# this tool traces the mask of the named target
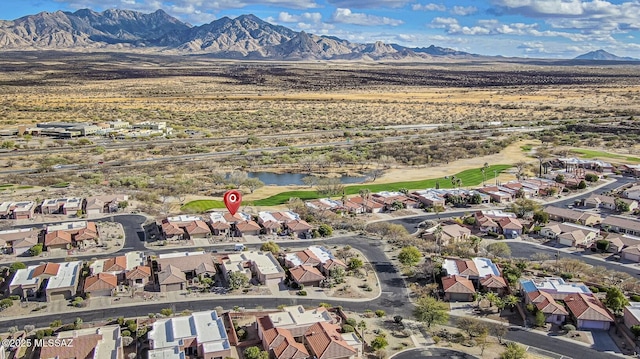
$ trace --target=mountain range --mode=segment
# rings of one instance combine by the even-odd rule
[[[595,50],[597,51],[592,51],[581,55],[574,58],[576,60],[588,60],[609,61],[640,61],[640,59],[629,57],[623,57],[617,56],[608,52],[604,50]]]
[[[89,51],[93,49],[137,51],[148,51],[172,53],[205,54],[215,58],[238,59],[301,60],[426,60],[436,58],[479,58],[474,54],[435,46],[412,48],[380,42],[361,44],[330,36],[321,36],[295,31],[283,26],[273,25],[253,15],[243,15],[233,19],[224,17],[207,24],[195,26],[185,23],[160,10],[147,14],[131,10],[111,9],[100,12],[83,9],[73,12],[43,12],[10,21],[0,20],[0,51],[23,50],[78,50]],[[590,58],[597,61],[601,58]]]

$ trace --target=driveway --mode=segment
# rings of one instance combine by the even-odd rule
[[[621,351],[618,347],[614,341],[610,336],[608,331],[598,330],[592,330],[591,333],[594,342],[593,349],[603,352],[610,352],[621,353]]]

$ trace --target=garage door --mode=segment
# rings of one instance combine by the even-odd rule
[[[68,299],[72,297],[71,296],[70,291],[61,291],[59,292],[54,292],[49,294],[49,301],[62,300]]]
[[[609,328],[610,323],[606,322],[596,321],[583,321],[582,324],[582,329],[601,329],[605,330]]]
[[[633,254],[627,253],[623,253],[623,258],[630,261],[636,262],[640,262],[640,256]]]
[[[166,291],[177,291],[182,290],[182,284],[180,283],[176,283],[178,284],[172,284],[166,285]]]

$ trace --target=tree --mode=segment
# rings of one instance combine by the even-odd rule
[[[494,256],[499,257],[507,258],[511,256],[511,250],[507,243],[501,242],[496,242],[489,244],[486,248],[488,252]]]
[[[583,189],[587,188],[587,184],[586,184],[585,180],[581,180],[578,185],[577,188],[579,189]]]
[[[536,223],[541,224],[548,223],[549,221],[549,214],[543,211],[535,211],[533,215],[533,219]]]
[[[489,341],[488,334],[488,329],[486,325],[483,325],[479,327],[479,332],[475,335],[475,339],[476,343],[480,346],[481,350],[481,357],[483,356],[485,348]]]
[[[275,255],[279,253],[280,252],[280,248],[279,245],[272,241],[268,241],[270,242],[263,243],[261,246],[260,250],[264,252],[270,252]]]
[[[318,233],[319,233],[321,237],[328,237],[332,235],[333,233],[333,229],[330,225],[323,223],[318,228]]]
[[[259,347],[255,346],[253,346],[244,350],[244,355],[245,359],[269,359],[269,353],[265,351],[262,351]]]
[[[555,181],[559,183],[563,183],[565,179],[565,176],[561,174],[559,174],[555,177]]]
[[[11,273],[13,273],[20,269],[26,269],[27,267],[24,263],[20,262],[14,262],[10,265],[9,269]]]
[[[631,326],[630,330],[634,335],[636,339],[639,337],[640,337],[640,325],[635,325]]]
[[[517,344],[517,343],[512,342],[507,345],[506,350],[502,353],[501,354],[499,358],[502,359],[524,359],[527,357],[526,353],[526,349],[522,346]]]
[[[475,334],[479,331],[483,324],[480,320],[470,317],[462,317],[457,320],[456,324],[457,328],[466,332],[471,337],[475,336]]]
[[[346,274],[344,269],[341,267],[337,267],[337,266],[329,270],[329,276],[335,283],[339,284],[344,282],[344,278]]]
[[[447,322],[449,318],[449,309],[447,304],[436,299],[430,296],[423,296],[416,301],[416,306],[414,310],[414,315],[418,321],[425,323],[430,328],[434,324],[443,324]]]
[[[609,287],[607,291],[605,299],[603,303],[609,308],[617,315],[620,315],[623,311],[625,306],[629,305],[629,301],[619,287]]]
[[[469,241],[471,245],[473,248],[475,254],[478,254],[480,245],[483,240],[481,237],[475,236],[470,236],[469,239]]]
[[[248,178],[242,183],[245,187],[249,188],[250,192],[251,193],[252,193],[257,189],[262,187],[265,185],[260,179],[256,178]]]
[[[621,213],[628,212],[630,211],[630,207],[629,203],[628,203],[623,200],[619,198],[616,198],[614,201],[615,206],[617,211]]]
[[[522,198],[518,198],[506,208],[517,215],[518,218],[522,218],[535,213],[542,210],[541,205],[537,202],[531,199]]]
[[[249,280],[249,278],[243,273],[238,271],[234,271],[229,274],[229,286],[231,290],[233,290],[241,288],[248,284]]]
[[[585,175],[585,180],[588,182],[597,182],[599,180],[599,176],[597,174],[589,173]]]
[[[388,342],[385,335],[382,334],[377,336],[371,341],[371,348],[377,351],[385,348],[388,346]]]
[[[362,267],[364,263],[362,259],[355,257],[351,257],[348,262],[348,266],[350,270],[356,270]]]
[[[233,171],[227,175],[227,182],[231,184],[236,188],[238,188],[245,183],[248,179],[249,178],[247,173],[243,171]]]
[[[322,178],[318,180],[317,186],[317,190],[320,195],[327,196],[332,196],[342,194],[343,190],[344,190],[344,186],[341,182],[340,178],[333,177],[331,178]]]
[[[304,185],[310,187],[310,188],[318,184],[318,177],[316,176],[306,176],[302,178],[302,181]]]
[[[38,256],[42,253],[43,249],[43,244],[39,243],[30,248],[29,251],[32,257],[33,256]]]
[[[127,201],[122,201],[118,203],[118,208],[122,210],[126,209],[129,205],[129,202]]]
[[[499,343],[502,343],[502,339],[507,332],[509,327],[498,323],[487,323],[489,331],[490,334],[498,339]]]
[[[486,173],[486,172],[489,168],[489,165],[486,161],[481,169],[482,174],[483,178],[483,185],[484,187],[487,178]]]
[[[544,327],[546,323],[546,318],[543,312],[541,311],[537,311],[535,315],[535,323],[534,321],[535,326],[540,327]]]
[[[418,248],[414,246],[409,246],[403,248],[398,255],[398,259],[400,263],[406,266],[415,266],[419,262],[422,257],[422,254]]]
[[[507,307],[508,307],[513,311],[514,309],[520,301],[519,298],[512,294],[508,294],[504,299],[504,302]]]
[[[475,193],[470,197],[469,202],[471,204],[481,204],[482,202],[482,197],[479,193]]]

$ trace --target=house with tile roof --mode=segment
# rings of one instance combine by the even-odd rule
[[[573,223],[580,224],[584,226],[593,226],[602,222],[602,218],[599,214],[591,212],[575,210],[551,206],[547,206],[544,210],[549,216],[550,220],[561,222],[568,222]]]
[[[418,208],[420,203],[416,200],[400,192],[393,192],[383,191],[371,195],[372,200],[382,204],[384,206],[382,211],[395,211],[397,206],[399,206],[404,209],[409,208]]]
[[[167,291],[182,290],[186,288],[188,282],[201,275],[209,277],[213,277],[216,272],[215,261],[211,254],[201,251],[197,252],[162,253],[155,259],[150,261],[149,265],[152,269],[152,279],[158,278],[155,284],[157,289],[161,291]]]
[[[71,234],[66,231],[59,230],[45,234],[44,245],[46,250],[59,249],[66,250],[72,247],[72,241]]]
[[[241,237],[247,235],[256,236],[260,234],[261,228],[259,224],[252,220],[243,220],[245,221],[240,221],[232,225],[232,232],[233,236],[237,237]]]
[[[20,256],[28,252],[30,248],[38,243],[41,230],[33,228],[21,228],[17,229],[12,229],[0,231],[0,245],[4,250],[5,253]]]
[[[520,221],[516,218],[508,217],[502,217],[498,222],[502,234],[507,238],[516,238],[522,235],[523,230],[523,226]]]
[[[125,282],[127,286],[139,288],[144,288],[151,279],[152,271],[150,267],[145,265],[140,265],[133,268],[125,273]]]
[[[277,359],[305,359],[309,358],[309,353],[303,344],[296,342],[289,330],[281,328],[271,328],[262,332],[262,345],[263,349],[269,352],[271,356]]]
[[[585,248],[590,246],[599,236],[600,230],[596,228],[581,225],[567,222],[561,223],[555,222],[551,222],[540,229],[540,235],[550,239],[554,239],[558,241],[559,244],[572,247],[581,247]]]
[[[502,295],[506,294],[508,286],[505,279],[501,276],[496,275],[491,273],[490,275],[480,279],[480,287],[489,292],[497,293],[498,295]]]
[[[58,343],[72,343],[72,345],[46,345],[38,348],[40,354],[36,353],[36,357],[44,359],[88,358],[97,359],[125,359],[122,338],[120,332],[120,326],[105,326],[97,328],[91,328],[58,332],[56,338]]]
[[[329,276],[332,269],[338,267],[346,270],[347,266],[343,261],[335,257],[331,251],[325,247],[313,245],[302,251],[293,252],[285,254],[285,265],[289,268],[302,265],[309,265],[314,266],[325,276]]]
[[[347,343],[339,332],[339,328],[337,325],[325,322],[318,322],[308,328],[303,338],[304,343],[313,357],[319,359],[344,359],[355,358],[358,354],[358,350]]]
[[[384,209],[384,205],[370,198],[364,198],[360,196],[356,196],[347,199],[346,202],[362,208],[362,213],[380,213]]]
[[[260,339],[262,338],[261,330],[267,330],[271,328],[281,328],[289,330],[292,334],[294,338],[301,338],[312,325],[319,322],[326,322],[336,324],[340,323],[340,318],[330,313],[326,308],[321,307],[310,309],[305,309],[302,305],[286,306],[279,312],[268,314],[264,319],[258,320],[259,332]]]
[[[446,202],[446,198],[445,200],[444,194],[434,189],[428,189],[424,190],[415,191],[410,194],[412,198],[416,199],[419,202],[426,208],[440,207],[445,208]]]
[[[525,294],[525,304],[533,303],[539,311],[541,311],[545,316],[545,321],[548,323],[552,323],[560,325],[564,322],[569,314],[563,305],[559,303],[547,292],[536,290]]]
[[[640,236],[640,221],[634,220],[629,218],[618,216],[608,216],[603,220],[601,224],[601,228],[611,231],[624,234],[628,234],[634,236]]]
[[[451,243],[458,243],[467,239],[471,236],[471,230],[468,228],[460,225],[456,223],[440,226],[441,230],[440,245],[447,245]],[[437,240],[435,232],[436,226],[434,228],[428,231],[423,234],[423,238],[429,240],[436,241]]]
[[[450,275],[442,278],[442,282],[444,293],[445,293],[444,298],[447,301],[451,301],[456,302],[460,301],[465,302],[469,302],[473,301],[473,297],[476,292],[474,285],[467,277],[456,275]]]
[[[311,231],[313,227],[305,221],[301,219],[286,222],[286,233],[294,236],[297,238],[311,238]]]
[[[632,199],[622,198],[615,197],[595,194],[593,194],[587,198],[582,200],[582,206],[589,208],[607,209],[613,211],[617,211],[617,201],[621,201],[629,206],[629,210],[632,211],[638,209],[638,201]]]
[[[109,297],[113,295],[118,286],[118,278],[113,274],[106,272],[88,276],[85,280],[83,288],[83,292],[89,294],[93,297],[101,296],[105,296]]]
[[[576,324],[576,329],[595,329],[608,330],[610,326],[614,321],[613,317],[600,301],[595,297],[591,296],[587,296],[581,293],[568,294],[564,299],[566,305],[572,318]]]
[[[85,199],[83,203],[83,209],[85,214],[89,216],[95,215],[99,215],[105,213],[116,213],[119,209],[119,204],[122,202],[128,201],[128,195],[124,194],[116,194],[114,195],[92,196]]]
[[[538,291],[543,291],[551,295],[556,300],[562,300],[570,294],[582,294],[588,296],[593,296],[593,294],[585,284],[576,282],[566,282],[561,278],[547,278],[543,279],[520,279],[519,284],[521,290],[524,296],[531,292]]]
[[[195,220],[188,223],[184,228],[187,235],[187,239],[196,238],[205,238],[211,236],[211,230],[207,224],[203,221],[199,220]]]
[[[299,286],[303,285],[313,287],[319,287],[326,278],[316,267],[307,265],[301,265],[290,269],[291,280]]]
[[[205,358],[207,359],[231,357],[231,349],[226,329],[222,318],[218,317],[217,312],[213,311],[194,312],[190,315],[156,320],[148,334],[150,348],[148,354],[148,359],[177,359],[191,357]]]
[[[160,228],[164,239],[171,240],[179,240],[184,239],[186,235],[184,229],[175,224],[166,222],[161,224]]]

